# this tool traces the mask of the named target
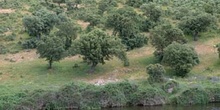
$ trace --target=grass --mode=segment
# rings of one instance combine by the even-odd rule
[[[10,93],[9,91],[14,92],[21,90],[21,91],[25,90],[44,89],[56,89],[68,83],[80,80],[81,81],[91,81],[95,79],[99,79],[100,77],[106,79],[113,77],[112,79],[116,78],[119,79],[136,79],[141,77],[146,76],[145,70],[145,66],[154,62],[155,62],[155,60],[152,56],[148,58],[143,57],[131,59],[131,66],[129,67],[123,67],[123,63],[119,61],[119,60],[115,58],[111,61],[107,61],[105,65],[98,65],[94,74],[88,74],[87,71],[90,67],[86,64],[84,62],[83,64],[81,59],[77,58],[73,60],[66,59],[59,62],[55,62],[53,66],[53,69],[49,70],[47,69],[48,63],[42,59],[36,59],[32,61],[26,61],[15,63],[7,63],[3,64],[0,68],[2,73],[2,75],[0,75],[1,80],[0,80],[2,88],[0,88],[0,91],[5,91],[6,90]],[[79,67],[73,68],[75,67],[73,67],[76,63]],[[0,92],[0,95],[5,93]]]

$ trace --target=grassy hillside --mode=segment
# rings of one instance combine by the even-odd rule
[[[32,12],[40,7],[52,8],[45,6],[44,0],[7,0],[6,4],[2,0],[0,3],[0,73],[0,99],[6,99],[4,100],[0,100],[0,105],[5,101],[16,103],[16,101],[22,99],[22,94],[20,97],[19,94],[26,93],[30,93],[36,90],[55,91],[72,82],[80,81],[97,85],[103,85],[112,82],[118,82],[126,80],[137,81],[147,81],[148,75],[146,72],[146,65],[158,63],[153,54],[155,48],[149,43],[143,47],[132,50],[127,52],[130,63],[130,67],[124,67],[120,60],[114,58],[103,65],[99,64],[94,73],[88,74],[89,65],[83,63],[82,56],[78,56],[80,55],[65,58],[59,62],[55,62],[52,69],[48,70],[47,67],[48,63],[43,59],[39,59],[35,49],[30,49],[26,50],[22,48],[22,42],[31,37],[25,31],[22,22],[22,18],[27,15],[31,15]],[[211,28],[207,31],[200,34],[198,41],[193,41],[193,37],[187,34],[188,44],[194,47],[200,58],[200,64],[195,66],[188,76],[184,78],[177,77],[172,69],[166,66],[165,68],[167,72],[164,76],[168,79],[172,79],[178,82],[181,86],[181,90],[174,94],[169,94],[169,98],[173,99],[172,98],[180,95],[183,91],[192,87],[198,87],[202,86],[207,87],[214,87],[220,85],[220,61],[218,57],[218,52],[214,45],[220,43],[219,28],[219,23],[217,23],[215,29]],[[64,11],[70,19],[78,24],[82,28],[78,34],[78,37],[86,31],[88,26],[90,23],[83,19],[83,15],[89,13],[95,13],[96,15],[97,4],[93,4],[93,0],[83,0],[78,10],[66,11],[66,5],[62,4]],[[175,25],[180,21],[173,18],[174,16],[165,15],[173,12],[169,11],[175,11],[182,10],[177,7],[180,6],[188,6],[194,9],[201,9],[203,6],[193,6],[191,2],[183,3],[177,2],[166,1],[162,2],[157,2],[164,12],[163,18],[171,22]],[[100,24],[94,27],[104,28],[104,24],[102,19],[106,18],[107,12],[101,17]],[[118,6],[115,8],[120,8],[126,6],[125,1],[117,0]],[[219,21],[220,12],[216,12],[215,15]],[[111,34],[113,30],[105,28],[106,32]],[[138,13],[142,13],[139,8],[134,8]],[[58,4],[53,3],[54,7],[58,7]],[[145,34],[149,36],[149,32],[142,32]],[[161,88],[160,84],[155,87]],[[200,3],[200,0],[196,1]]]

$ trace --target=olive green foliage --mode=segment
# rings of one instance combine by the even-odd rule
[[[38,39],[36,38],[32,38],[28,39],[22,42],[22,48],[25,49],[33,49],[37,47],[37,45]]]
[[[67,10],[78,9],[79,4],[83,3],[82,2],[82,0],[65,0],[65,2],[67,6]]]
[[[75,50],[76,54],[79,54],[83,56],[83,60],[89,64],[91,64],[91,69],[95,69],[93,68],[99,63],[105,64],[105,60],[109,60],[113,58],[114,55],[123,61],[125,65],[128,65],[128,60],[125,52],[125,48],[124,46],[118,38],[111,36],[110,36],[103,31],[99,29],[96,29],[80,37],[80,39],[75,41],[75,43],[73,47],[73,50]]]
[[[60,6],[61,3],[65,3],[65,0],[52,0],[53,2],[58,4]]]
[[[161,16],[162,16],[162,10],[159,5],[158,7],[157,4],[153,3],[148,3],[150,4],[144,4],[140,7],[141,9],[144,13],[144,15],[146,15],[150,20],[155,22],[159,21]]]
[[[202,32],[206,31],[209,26],[210,28],[210,26],[215,24],[216,20],[215,22],[215,17],[211,16],[213,15],[207,14],[200,14],[196,16],[192,16],[188,17],[180,22],[179,25],[179,26],[185,33],[193,36],[195,41],[198,39],[198,36],[200,32]]]
[[[18,103],[14,106],[14,109],[67,109],[65,108],[72,109],[100,109],[106,107],[118,107],[132,105],[150,105],[157,104],[159,105],[164,104],[165,98],[164,93],[161,89],[150,87],[146,87],[135,84],[137,83],[132,83],[127,81],[123,81],[123,82],[116,83],[112,83],[102,86],[96,86],[83,83],[80,83],[76,82],[65,86],[57,91],[46,91],[38,90],[40,91],[35,91],[26,95],[25,96],[20,103]],[[154,102],[150,101],[154,99]]]
[[[27,16],[23,18],[23,22],[24,26],[28,32],[30,34],[28,35],[35,36],[40,36],[41,34],[41,33],[43,26],[43,22],[41,22],[40,18],[36,16]]]
[[[149,75],[148,81],[149,80],[151,82],[163,82],[164,80],[164,75],[166,72],[163,66],[159,64],[153,64],[155,65],[152,64],[148,66],[147,67],[147,72]]]
[[[162,61],[164,63],[174,69],[176,73],[176,75],[184,77],[185,76],[192,70],[193,66],[197,65],[199,63],[199,59],[197,54],[194,48],[190,47],[186,45],[181,44],[174,42],[164,49],[164,55]]]
[[[132,105],[139,106],[147,106],[158,105],[162,105],[166,103],[166,98],[164,94],[164,93],[165,92],[160,89],[152,87],[139,87],[137,91],[134,94],[133,92],[132,99]]]
[[[117,2],[114,0],[101,0],[98,4],[99,13],[102,14],[106,11],[108,11],[112,8],[117,6]]]
[[[147,37],[142,34],[139,34],[139,32],[141,28],[142,19],[133,9],[129,7],[124,7],[126,8],[122,8],[112,11],[107,18],[106,25],[108,27],[113,28],[113,35],[117,35],[122,39],[122,43],[126,45],[127,46],[127,50],[131,50],[135,48],[141,47],[145,44],[147,43]]]
[[[138,8],[147,0],[127,0],[126,3],[127,5]]]
[[[182,31],[179,29],[175,27],[168,23],[167,23],[160,25],[155,27],[155,28],[150,31],[151,35],[150,33],[151,44],[156,48],[156,51],[154,53],[155,57],[160,61],[161,61],[163,57],[163,53],[164,49],[165,48],[173,42],[174,42],[174,41],[182,44],[187,42],[187,41]]]
[[[178,93],[176,92],[180,91],[181,88],[180,87],[179,81],[178,83],[176,80],[170,79],[172,80],[165,81],[167,82],[162,85],[162,89],[168,93],[171,94]]]
[[[46,58],[47,62],[48,60],[49,65],[49,69],[53,68],[52,67],[52,63],[55,61],[58,61],[62,59],[64,56],[65,48],[65,44],[63,40],[63,39],[60,38],[56,36],[45,36],[47,37],[43,37],[42,40],[39,41],[37,45],[37,52],[40,56],[40,58]]]
[[[57,25],[58,30],[59,29],[56,33],[57,36],[64,37],[65,41],[65,48],[66,50],[70,48],[72,44],[72,41],[76,39],[78,30],[78,25],[77,27],[76,23],[73,23],[69,21],[70,22],[62,22],[61,24]]]
[[[208,86],[210,87],[205,88],[205,90],[209,96],[209,102],[211,103],[215,103],[220,101],[220,91],[219,93],[220,89],[220,88],[217,87],[219,86],[212,87]]]
[[[54,25],[59,21],[59,20],[56,14],[53,13],[48,10],[44,9],[40,9],[42,10],[39,10],[33,13],[32,15],[24,17],[23,20],[23,24],[26,30],[29,34],[30,36],[34,36],[38,38],[42,37],[41,36],[41,34],[49,34]]]
[[[191,104],[207,104],[209,101],[209,96],[207,92],[206,93],[205,89],[201,88],[196,87],[198,88],[191,88],[187,89],[180,94],[179,94],[174,98],[172,99],[172,103],[184,105]]]

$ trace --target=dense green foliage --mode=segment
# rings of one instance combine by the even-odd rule
[[[150,4],[145,4],[140,7],[141,9],[144,13],[144,15],[146,15],[150,20],[155,22],[159,21],[161,16],[162,16],[162,11],[160,7],[158,6],[156,5],[158,4],[152,3],[148,3]]]
[[[148,66],[147,67],[147,72],[149,75],[148,80],[152,82],[163,82],[164,80],[164,75],[166,72],[163,66],[159,64],[152,65],[152,64]]]
[[[175,42],[169,45],[169,46],[165,48],[164,52],[164,56],[163,57],[162,62],[166,64],[175,70],[176,74],[176,75],[184,77],[185,76],[190,72],[195,65],[199,64],[199,59],[197,54],[193,48],[186,45],[183,45]]]
[[[126,45],[127,46],[127,50],[131,50],[135,48],[141,47],[145,44],[147,43],[147,37],[142,34],[139,33],[139,32],[142,27],[141,28],[142,19],[133,9],[129,7],[124,7],[126,8],[122,8],[115,10],[109,14],[109,15],[106,22],[107,22],[106,25],[108,27],[113,28],[113,30],[112,35],[116,36],[117,35],[122,39],[122,43]]]
[[[89,64],[91,64],[91,72],[93,72],[94,67],[99,63],[105,64],[105,60],[109,60],[113,58],[113,56],[115,56],[122,60],[124,63],[124,65],[129,65],[128,60],[125,52],[125,48],[118,38],[110,36],[103,31],[99,29],[96,29],[80,37],[80,39],[75,41],[75,43],[73,47],[74,52],[76,52],[73,54],[79,54],[83,56],[83,60]]]
[[[106,11],[112,10],[110,9],[117,6],[117,2],[114,0],[101,0],[98,5],[99,13],[102,14]]]
[[[163,58],[163,54],[164,48],[165,48],[173,42],[176,41],[174,42],[182,43],[186,43],[187,40],[186,39],[182,31],[179,29],[175,27],[168,23],[169,24],[164,24],[157,26],[153,29],[152,29],[150,33],[151,33],[150,37],[151,41],[151,44],[156,48],[156,52],[155,50],[154,54],[160,62]]]
[[[65,108],[72,109],[100,109],[106,107],[113,107],[134,106],[147,106],[169,104],[179,104],[183,105],[198,104],[206,104],[210,102],[218,102],[220,95],[220,89],[217,84],[206,85],[202,85],[205,87],[194,87],[191,85],[187,85],[179,84],[177,81],[176,83],[181,86],[177,86],[177,91],[173,93],[169,93],[160,86],[156,85],[151,85],[145,82],[138,82],[138,83],[126,81],[115,83],[111,83],[104,85],[97,86],[84,83],[77,82],[66,85],[63,87],[56,91],[52,91],[38,90],[31,92],[23,92],[15,95],[10,98],[8,97],[1,97],[0,102],[4,100],[5,101],[1,106],[0,104],[0,109],[11,109],[15,110],[26,109],[67,109]]]
[[[179,25],[180,28],[187,34],[193,35],[195,41],[199,38],[197,38],[199,34],[199,33],[207,30],[207,28],[215,23],[215,19],[212,15],[208,14],[200,14],[198,15],[189,17],[181,21],[181,23]]]
[[[54,25],[59,21],[57,15],[45,9],[40,9],[42,10],[39,10],[33,13],[33,15],[24,17],[23,20],[24,27],[25,27],[30,36],[34,36],[38,38],[42,37],[41,36],[41,34],[49,34]]]
[[[78,28],[77,28],[76,24],[69,22],[64,22],[60,24],[56,27],[60,30],[56,32],[56,35],[62,37],[66,38],[65,39],[65,48],[66,50],[70,48],[72,44],[72,41],[76,39],[77,35]]]
[[[4,2],[0,2],[0,55],[0,68],[0,110],[15,109],[72,109],[76,108],[83,109],[101,109],[102,107],[135,106],[143,106],[167,104],[204,104],[210,102],[220,102],[219,75],[219,61],[216,57],[216,53],[213,49],[213,43],[218,43],[220,30],[219,26],[220,16],[220,0],[4,0]],[[47,70],[44,66],[48,63],[36,58],[35,50],[28,50],[36,48],[41,58],[45,58],[49,63],[49,68],[53,65],[54,69]],[[63,87],[65,83],[81,80],[103,86],[98,86],[86,84],[78,84],[74,83]],[[134,80],[135,83],[127,82],[121,82],[114,84],[107,84],[105,83],[119,81],[122,79]],[[123,67],[115,57],[117,57],[124,62],[124,65],[129,65],[128,58],[130,62],[130,67]],[[188,75],[188,77],[182,78],[173,76],[173,72],[182,77]],[[91,67],[90,72],[94,72],[94,74],[86,74],[86,70]],[[199,54],[197,56],[196,51],[184,43],[187,43],[196,49]],[[165,67],[155,63],[159,63],[156,59],[157,57]],[[220,53],[220,46],[216,45],[218,53]],[[65,58],[68,54],[77,55]],[[149,40],[152,45],[145,45]],[[53,62],[63,60],[59,63],[52,64]],[[112,36],[106,34],[112,32]],[[89,64],[82,63],[81,56],[83,61]],[[201,60],[200,64],[193,68]],[[105,65],[96,66],[100,63]],[[146,76],[146,65],[148,71]],[[162,81],[164,83],[153,83]],[[193,37],[195,41],[191,41]],[[141,80],[145,82],[138,82]]]
[[[64,41],[60,38],[56,36],[45,36],[47,37],[43,37],[42,40],[39,41],[37,45],[37,53],[41,54],[40,55],[40,58],[46,58],[47,62],[48,60],[49,65],[49,69],[53,68],[52,67],[52,63],[55,61],[58,61],[62,59],[64,57],[65,47]]]

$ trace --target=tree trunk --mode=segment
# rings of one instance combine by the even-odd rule
[[[88,72],[89,74],[94,73],[95,69],[95,68],[97,65],[97,63],[92,63],[92,64],[89,71]]]
[[[51,57],[49,61],[49,65],[48,69],[52,69],[52,67],[53,59]]]
[[[194,41],[197,41],[198,39],[198,32],[194,32],[193,38],[194,36]]]
[[[113,30],[112,35],[115,36],[117,35],[117,31],[115,30]]]

